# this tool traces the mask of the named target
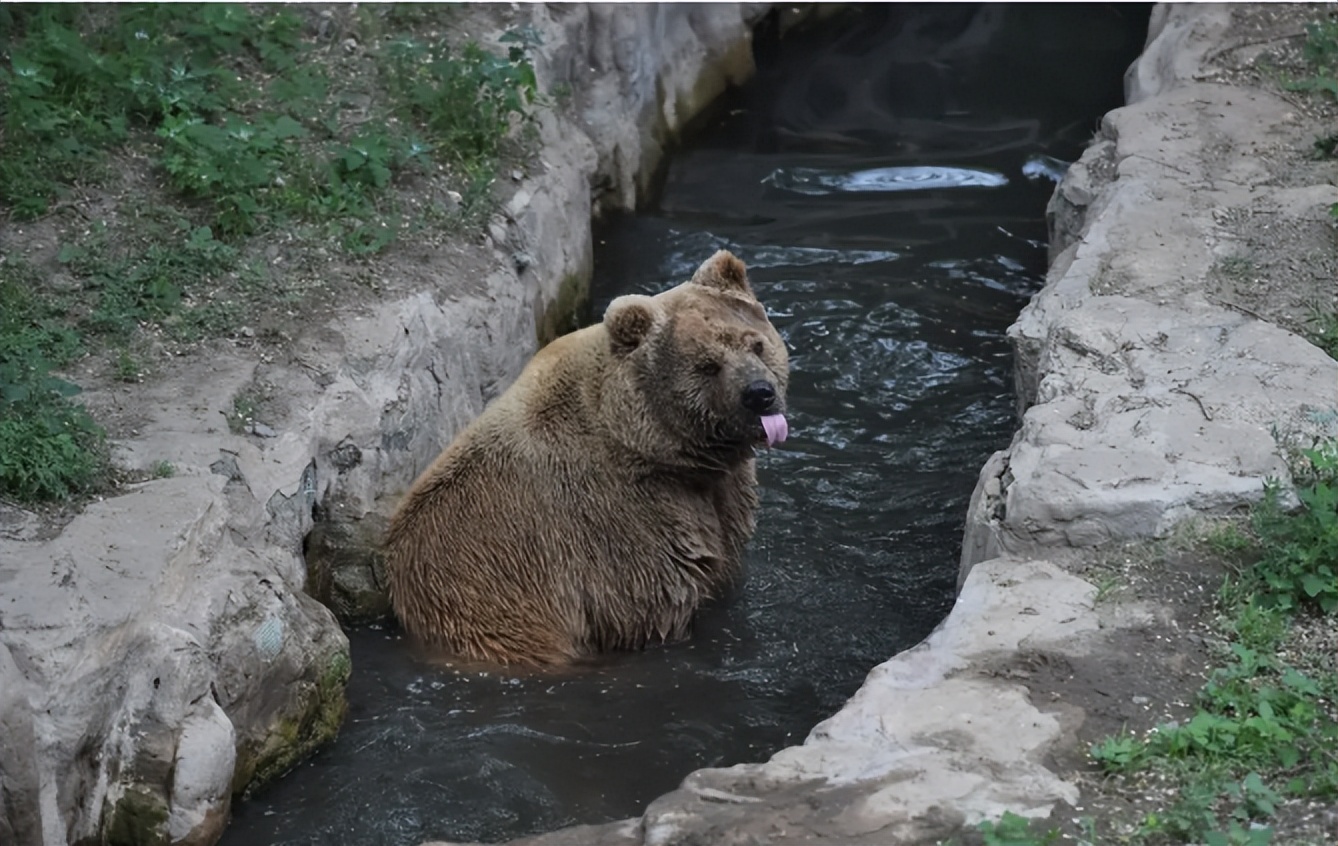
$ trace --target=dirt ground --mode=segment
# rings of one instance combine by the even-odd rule
[[[1313,319],[1317,311],[1333,314],[1338,308],[1338,252],[1335,246],[1334,219],[1300,219],[1278,214],[1277,196],[1335,182],[1338,172],[1333,156],[1321,156],[1315,147],[1320,137],[1298,137],[1269,148],[1256,148],[1251,154],[1268,168],[1271,184],[1285,190],[1262,192],[1250,207],[1227,210],[1218,222],[1235,242],[1234,255],[1218,263],[1211,293],[1217,302],[1303,334],[1314,329]],[[1204,79],[1264,90],[1289,102],[1299,115],[1315,120],[1338,134],[1338,106],[1333,95],[1290,89],[1284,83],[1306,79],[1315,73],[1302,58],[1307,25],[1335,12],[1317,4],[1244,4],[1233,9],[1232,40],[1208,57],[1211,69]]]

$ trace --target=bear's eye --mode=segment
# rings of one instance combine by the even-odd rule
[[[712,361],[708,361],[698,364],[697,369],[702,375],[710,377],[718,375],[721,370],[721,366],[718,362]]]
[[[765,347],[762,341],[759,339],[752,342],[752,351],[754,355],[760,357],[763,355]]]

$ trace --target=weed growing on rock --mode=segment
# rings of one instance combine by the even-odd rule
[[[1312,312],[1310,319],[1310,324],[1312,328],[1309,333],[1311,341],[1332,358],[1338,359],[1338,313],[1326,311],[1320,308],[1315,308]]]
[[[1333,133],[1328,135],[1316,138],[1313,147],[1315,159],[1326,160],[1338,157],[1338,133]]]

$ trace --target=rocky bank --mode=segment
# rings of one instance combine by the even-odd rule
[[[1050,205],[1051,265],[1046,284],[1008,332],[1015,349],[1020,426],[1012,443],[984,466],[967,518],[959,597],[949,616],[926,641],[878,666],[842,711],[815,727],[804,744],[780,751],[769,762],[696,771],[637,819],[514,841],[515,846],[823,843],[879,846],[936,841],[1005,811],[1036,817],[1083,801],[1071,766],[1077,732],[1107,691],[1155,693],[1180,648],[1169,602],[1097,602],[1098,588],[1078,575],[1099,547],[1164,536],[1187,519],[1238,512],[1261,496],[1266,478],[1288,479],[1287,450],[1315,435],[1338,435],[1338,364],[1298,334],[1308,307],[1335,308],[1338,259],[1329,207],[1338,200],[1332,164],[1313,161],[1312,140],[1331,130],[1257,72],[1254,60],[1266,50],[1299,43],[1308,10],[1281,12],[1259,6],[1158,5],[1153,12],[1146,51],[1126,75],[1127,106],[1107,114],[1090,147],[1059,186]]]
[[[85,393],[90,407],[133,415],[134,425],[114,445],[116,460],[130,469],[168,460],[177,473],[92,504],[55,534],[34,514],[6,505],[0,533],[0,844],[213,843],[222,832],[233,796],[279,774],[336,733],[345,709],[343,690],[350,668],[347,642],[333,613],[310,593],[349,613],[375,613],[380,590],[370,545],[396,496],[454,435],[514,378],[541,341],[568,325],[588,286],[592,259],[591,218],[602,208],[630,208],[643,193],[675,131],[720,93],[752,73],[751,28],[767,7],[726,4],[625,7],[572,5],[489,11],[503,29],[524,14],[545,36],[538,71],[545,89],[566,86],[571,105],[540,114],[540,155],[515,181],[514,192],[482,241],[428,254],[399,256],[378,301],[299,328],[283,354],[225,342],[178,364],[147,386],[110,386]],[[224,423],[240,394],[263,397],[263,418],[232,434]],[[5,240],[40,252],[43,229],[4,232]]]

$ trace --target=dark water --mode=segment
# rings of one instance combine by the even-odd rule
[[[617,293],[657,291],[684,278],[717,247],[729,247],[748,263],[753,285],[792,350],[789,442],[759,460],[764,503],[743,589],[701,616],[692,642],[609,659],[594,669],[541,677],[453,673],[413,659],[392,627],[354,631],[350,716],[338,741],[260,796],[239,806],[224,844],[411,844],[427,838],[498,840],[568,824],[631,817],[694,768],[760,759],[804,737],[813,724],[840,707],[874,664],[925,637],[951,604],[965,505],[981,462],[1013,431],[1005,328],[1041,281],[1045,260],[1043,211],[1056,173],[1079,153],[1102,112],[1119,105],[1121,73],[1141,45],[1148,11],[1125,6],[890,6],[860,7],[779,43],[759,37],[761,73],[669,166],[658,207],[603,227],[597,258],[597,314]]]

